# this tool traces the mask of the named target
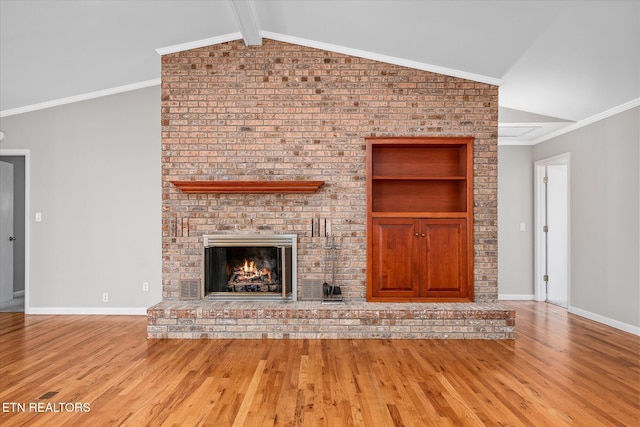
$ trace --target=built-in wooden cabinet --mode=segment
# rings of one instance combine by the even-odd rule
[[[368,278],[367,299],[373,301],[473,301],[473,295],[473,214],[473,138],[368,138],[366,142],[367,154],[367,229]]]

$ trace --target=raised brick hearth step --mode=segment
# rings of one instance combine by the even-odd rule
[[[277,302],[177,301],[164,301],[148,309],[148,338],[178,338],[185,339],[220,338],[331,339],[347,338],[400,339],[515,339],[515,310],[498,303],[381,303],[353,302],[324,304],[318,301]]]

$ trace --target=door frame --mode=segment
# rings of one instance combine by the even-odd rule
[[[546,213],[546,207],[545,186],[543,180],[546,174],[546,166],[551,165],[566,165],[567,169],[567,263],[567,307],[570,307],[571,269],[571,241],[570,237],[571,233],[571,219],[570,202],[571,192],[570,154],[568,152],[534,162],[534,294],[535,301],[546,301],[547,295],[544,279],[546,272],[546,255],[545,251],[546,245],[545,241],[546,237],[542,227],[545,225]]]
[[[25,163],[25,204],[24,208],[25,216],[25,227],[24,231],[25,245],[25,252],[24,256],[25,264],[25,305],[24,310],[25,314],[30,314],[30,233],[30,177],[31,175],[30,170],[31,166],[30,151],[29,149],[0,149],[0,157],[7,156],[19,156],[24,157]]]

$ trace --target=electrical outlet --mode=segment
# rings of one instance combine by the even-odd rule
[[[144,292],[148,292],[149,290],[149,283],[147,282],[143,282],[142,285],[142,289]]]
[[[102,301],[104,302],[108,302],[108,293],[106,292],[105,291],[102,295]]]

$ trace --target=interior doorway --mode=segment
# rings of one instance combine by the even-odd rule
[[[535,162],[535,242],[535,292],[537,301],[544,301],[567,308],[569,304],[569,287],[570,283],[569,210],[569,152],[553,157]]]
[[[0,160],[0,307],[8,303],[13,299],[14,289],[14,268],[13,264],[14,260],[14,248],[16,240],[14,230],[14,164]]]
[[[11,208],[11,219],[3,222],[0,234],[3,255],[1,287],[3,294],[0,298],[0,311],[21,311],[28,312],[29,302],[29,207],[29,171],[30,163],[29,150],[11,149],[0,149],[0,161],[2,165],[3,172],[7,177],[0,189],[0,197],[2,201],[2,216],[6,217],[7,210]],[[5,181],[13,181],[9,187]]]

